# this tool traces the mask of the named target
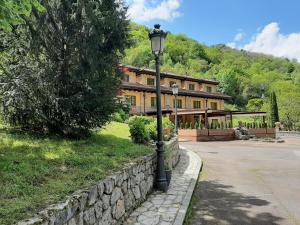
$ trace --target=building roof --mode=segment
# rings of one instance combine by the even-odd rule
[[[207,79],[201,78],[197,78],[186,75],[180,75],[172,73],[166,72],[161,72],[161,78],[170,78],[182,80],[197,82],[202,83],[218,85],[219,83],[218,81]],[[126,68],[130,71],[134,72],[138,75],[142,74],[146,74],[155,76],[156,75],[156,71],[151,69],[134,67],[135,66],[125,65],[121,64],[120,67],[122,68]]]
[[[231,99],[231,97],[227,95],[220,93],[212,93],[200,91],[194,91],[182,89],[179,89],[178,95],[181,96],[201,97],[205,98],[218,99],[222,99],[227,100]],[[138,91],[153,92],[155,92],[156,91],[155,86],[148,86],[137,83],[131,83],[125,82],[123,81],[121,85],[121,89]],[[168,87],[161,86],[161,92],[164,94],[173,94],[172,89]]]

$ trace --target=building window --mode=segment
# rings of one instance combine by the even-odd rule
[[[171,88],[175,83],[176,85],[176,82],[174,81],[170,81],[169,84]]]
[[[156,107],[156,97],[151,97],[151,107]]]
[[[208,86],[206,87],[206,91],[211,93],[212,91],[212,87]]]
[[[124,80],[122,81],[129,82],[129,75],[128,74],[124,74],[123,79]]]
[[[181,99],[177,99],[177,108],[182,108],[182,100]],[[173,106],[175,109],[175,98],[173,101]]]
[[[211,102],[211,109],[213,110],[217,110],[217,102]]]
[[[189,90],[190,90],[194,91],[195,89],[195,84],[189,84]]]
[[[201,107],[201,101],[193,101],[193,108],[196,109],[200,109]]]
[[[129,104],[131,105],[129,106],[136,106],[136,96],[125,96],[128,103]]]
[[[156,85],[155,84],[155,79],[151,78],[147,78],[147,85],[152,86]]]

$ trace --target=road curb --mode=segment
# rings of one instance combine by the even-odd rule
[[[180,149],[185,150],[187,154],[192,161],[189,166],[189,167],[186,172],[187,173],[191,176],[191,181],[188,187],[187,193],[186,194],[180,207],[176,217],[173,225],[182,225],[184,222],[187,211],[191,200],[193,195],[194,190],[196,186],[200,172],[202,168],[202,161],[200,157],[195,153],[192,151],[180,146]]]

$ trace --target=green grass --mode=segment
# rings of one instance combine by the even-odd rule
[[[150,153],[152,150],[146,146],[133,144],[129,137],[129,129],[126,124],[116,123],[112,123],[100,132],[95,132],[89,139],[77,141],[65,140],[58,138],[43,138],[27,134],[15,133],[10,133],[4,129],[0,129],[0,224],[11,224],[19,220],[29,217],[45,206],[61,200],[67,195],[78,189],[93,184],[137,157]]]

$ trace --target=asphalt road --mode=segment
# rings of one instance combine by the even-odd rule
[[[284,143],[269,143],[250,141],[210,142],[181,142],[181,145],[196,152],[202,159],[204,163],[203,169],[195,193],[192,217],[190,221],[191,225],[216,225],[220,224],[247,225],[270,225],[275,224],[290,225],[300,225],[300,139],[294,139],[290,138]]]

